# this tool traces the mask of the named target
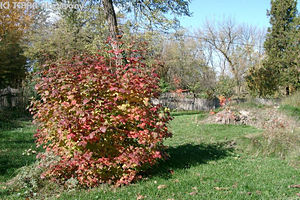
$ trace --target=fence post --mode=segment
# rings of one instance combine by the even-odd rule
[[[7,88],[7,96],[8,108],[12,108],[12,91],[9,85]]]

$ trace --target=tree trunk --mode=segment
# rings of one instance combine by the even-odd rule
[[[102,2],[106,19],[108,24],[110,33],[111,41],[111,45],[113,49],[113,50],[118,51],[120,48],[118,40],[121,38],[118,27],[116,15],[113,4],[112,0],[102,0]],[[122,62],[123,56],[120,54],[117,55],[116,65],[122,65]]]
[[[290,92],[289,86],[287,86],[286,89],[286,96],[289,96]]]
[[[102,2],[105,14],[106,19],[108,23],[110,34],[111,39],[117,41],[119,33],[117,21],[116,16],[115,10],[114,9],[112,0],[102,0]]]

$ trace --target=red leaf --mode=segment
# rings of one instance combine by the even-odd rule
[[[76,100],[72,100],[71,105],[76,105],[77,101],[76,103]]]
[[[72,139],[72,138],[76,137],[76,135],[72,133],[70,134],[68,134],[67,137],[68,139]]]
[[[80,141],[78,144],[78,146],[86,147],[87,143],[86,141]]]
[[[88,99],[84,99],[83,101],[83,105],[85,105],[90,101]]]
[[[101,128],[100,126],[100,131],[103,133],[105,133],[107,129],[107,127],[103,126]]]

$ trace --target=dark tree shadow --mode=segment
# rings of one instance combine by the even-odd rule
[[[36,156],[35,154],[27,155],[22,155],[22,154],[25,150],[29,148],[33,148],[33,150],[37,150],[37,149],[33,147],[35,146],[34,139],[26,140],[25,140],[21,138],[18,140],[14,140],[2,142],[0,142],[0,147],[4,147],[3,152],[0,152],[0,174],[1,176],[10,174],[10,177],[14,171],[26,165],[30,165],[32,163],[36,160]],[[0,136],[1,138],[1,133]]]
[[[32,116],[30,114],[28,110],[16,108],[6,108],[0,110],[0,131],[9,130],[17,128],[21,128],[23,126],[21,122],[22,121],[30,121],[32,120]]]
[[[229,156],[234,149],[226,141],[221,143],[207,144],[200,144],[196,145],[192,144],[186,144],[175,147],[170,147],[167,151],[170,157],[166,160],[161,162],[157,165],[146,172],[147,176],[160,176],[166,178],[170,178],[172,174],[170,170],[183,169],[187,169],[191,167],[207,163],[209,161],[221,159]]]
[[[18,128],[21,128],[22,126],[23,125],[19,122],[21,121],[13,120],[1,120],[0,118],[0,131],[10,130]]]
[[[32,156],[27,156],[27,159],[25,160],[19,156],[15,156],[13,160],[10,156],[4,155],[5,156],[0,156],[0,175],[4,175],[6,174],[8,176],[12,176],[16,173],[13,173],[18,169],[24,166],[29,165],[35,162],[36,159],[34,155]]]

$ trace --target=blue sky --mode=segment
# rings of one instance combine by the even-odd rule
[[[206,19],[210,20],[211,19],[218,21],[225,17],[229,17],[234,19],[238,23],[244,23],[262,28],[266,28],[269,27],[269,19],[266,15],[267,10],[270,9],[270,0],[193,0],[190,6],[190,10],[194,15],[191,17],[183,17],[179,18],[182,26],[194,30],[200,28],[203,23]],[[298,1],[298,10],[300,10],[299,5]]]

